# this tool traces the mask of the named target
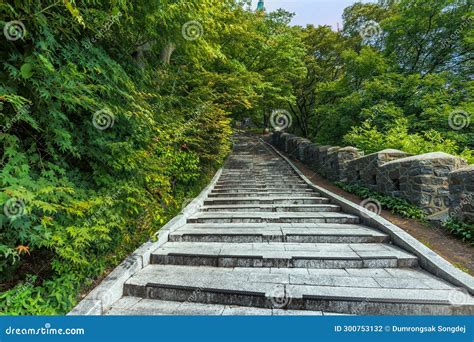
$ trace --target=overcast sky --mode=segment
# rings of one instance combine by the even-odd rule
[[[342,16],[344,8],[345,8],[357,2],[356,0],[265,0],[265,6],[268,12],[281,8],[296,14],[292,23],[291,24],[305,26],[308,24],[321,25],[330,25],[336,30],[338,22],[342,29]],[[258,0],[253,0],[253,7],[256,8]],[[365,0],[361,2],[377,2],[377,0]]]

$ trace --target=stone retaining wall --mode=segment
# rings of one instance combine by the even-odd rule
[[[474,224],[474,166],[471,166],[454,171],[449,174],[450,208],[450,216],[460,219],[465,222]]]
[[[347,169],[347,183],[356,184],[366,187],[372,190],[377,190],[377,179],[381,178],[380,168],[384,163],[409,156],[407,153],[398,150],[389,149],[374,153],[358,158],[349,161]]]
[[[403,198],[423,209],[428,215],[445,210],[449,208],[452,216],[455,215],[466,222],[474,223],[474,166],[467,167],[466,160],[441,152],[429,153],[415,156],[411,156],[404,152],[390,149],[364,156],[363,152],[354,147],[346,147],[320,146],[302,138],[286,133],[276,132],[272,134],[271,141],[273,145],[302,162],[322,176],[333,181],[341,181],[350,184],[358,184],[387,195]]]
[[[380,166],[379,171],[381,177],[377,183],[377,188],[379,192],[393,196],[404,198],[421,208],[425,213],[432,214],[446,209],[450,207],[449,195],[449,188],[448,177],[449,173],[468,165],[463,159],[441,152],[435,152],[394,160],[386,163]]]

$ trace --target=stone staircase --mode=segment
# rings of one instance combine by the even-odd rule
[[[417,257],[391,244],[389,236],[377,230],[361,224],[360,217],[342,212],[340,207],[314,190],[292,169],[288,163],[257,138],[241,137],[234,143],[234,151],[225,164],[222,174],[198,213],[187,220],[187,224],[170,234],[169,241],[151,254],[150,264],[131,277],[124,285],[124,296],[112,305],[106,315],[157,315],[161,314],[194,315],[317,315],[332,314],[379,315],[445,315],[474,313],[474,301],[472,297],[449,283],[419,268]]]

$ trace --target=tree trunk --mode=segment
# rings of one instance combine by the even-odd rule
[[[176,49],[176,45],[172,42],[170,42],[165,45],[165,47],[161,50],[161,54],[160,58],[161,60],[164,64],[170,64],[172,54]]]

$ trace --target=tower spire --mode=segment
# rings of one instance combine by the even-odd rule
[[[257,11],[265,11],[264,0],[259,0],[257,7]]]

